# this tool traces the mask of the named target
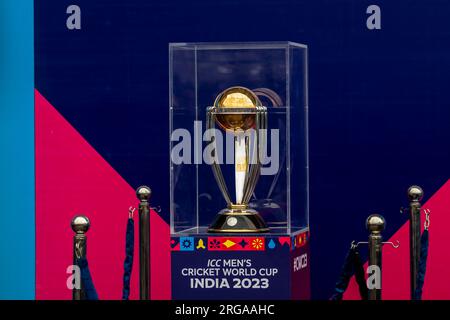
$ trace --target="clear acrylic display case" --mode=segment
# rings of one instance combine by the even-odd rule
[[[258,211],[269,227],[271,234],[290,234],[309,228],[308,143],[308,92],[307,69],[307,46],[291,42],[252,42],[248,43],[173,43],[169,45],[170,132],[171,136],[170,190],[171,235],[200,234],[207,233],[207,229],[218,212],[227,206],[216,181],[211,167],[203,158],[203,151],[209,142],[202,139],[206,126],[206,110],[223,90],[235,86],[243,86],[256,92],[268,113],[268,152],[271,162],[263,166],[265,174],[260,176],[250,202],[250,207]],[[232,165],[225,164],[221,166],[229,190],[233,193],[234,174]],[[278,131],[278,139],[270,134],[270,130]],[[195,148],[195,141],[202,141],[200,146]],[[186,148],[180,151],[181,142]]]

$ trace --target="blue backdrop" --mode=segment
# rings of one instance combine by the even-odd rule
[[[168,42],[201,41],[264,41],[289,40],[307,44],[309,48],[310,156],[311,198],[312,284],[314,298],[329,298],[350,240],[367,238],[364,223],[368,213],[381,212],[388,221],[386,237],[395,232],[407,217],[399,213],[399,207],[406,202],[405,191],[411,183],[421,184],[429,197],[449,178],[450,117],[448,79],[450,72],[450,29],[448,25],[450,2],[441,0],[425,1],[375,1],[381,8],[381,30],[368,30],[366,9],[374,1],[354,0],[303,0],[157,1],[131,0],[76,0],[82,11],[82,30],[66,29],[66,8],[75,1],[38,0],[35,4],[35,22],[36,86],[126,180],[136,187],[144,182],[154,188],[154,204],[160,204],[167,215],[169,198],[168,102]],[[19,125],[12,126],[5,137],[24,137],[25,148],[18,151],[27,164],[19,177],[7,178],[8,202],[2,198],[2,215],[7,216],[11,211],[22,212],[9,221],[19,232],[16,237],[24,247],[6,253],[19,257],[5,266],[2,249],[2,292],[7,281],[3,272],[25,262],[28,276],[20,279],[28,289],[34,285],[30,271],[33,254],[33,231],[26,229],[32,219],[30,204],[11,199],[21,185],[31,187],[32,136],[23,134],[33,126],[28,111]],[[27,80],[14,82],[25,87],[15,96],[17,109],[7,108],[9,93],[0,97],[2,117],[2,162],[9,160],[7,167],[11,165],[11,152],[17,142],[8,141],[9,149],[3,148],[5,110],[30,110],[30,97],[22,93],[31,92],[30,59],[31,43],[27,42],[10,61],[21,58],[24,62],[17,70],[28,67]],[[25,17],[32,6],[28,3],[27,10],[11,7],[17,15],[8,16],[8,29],[2,28],[2,37],[12,37],[14,28],[29,30],[30,17]],[[13,81],[1,79],[12,87]]]
[[[1,0],[0,5],[0,219],[0,232],[2,239],[0,243],[0,299],[33,299],[35,286],[34,229],[34,111],[33,46],[33,1],[23,1]]]

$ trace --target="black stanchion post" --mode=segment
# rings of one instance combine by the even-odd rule
[[[379,288],[374,287],[374,288],[369,289],[369,300],[381,300],[381,279],[382,255],[383,239],[381,233],[385,227],[385,220],[382,215],[373,214],[368,217],[366,223],[367,228],[370,232],[368,240],[369,254],[369,267],[373,266],[377,266],[380,273],[379,284]]]
[[[151,194],[151,189],[146,186],[142,186],[137,189],[136,194],[140,202],[139,205],[139,259],[140,281],[140,300],[150,300],[150,210],[149,201]]]
[[[414,185],[408,188],[408,197],[410,202],[409,207],[410,215],[409,219],[410,225],[410,291],[411,299],[414,299],[417,286],[417,278],[419,267],[420,251],[421,223],[421,219],[420,215],[421,207],[420,201],[422,200],[423,196],[423,191],[421,187]]]
[[[76,261],[81,258],[86,258],[87,243],[87,239],[86,234],[90,226],[90,221],[86,216],[80,215],[73,218],[71,224],[72,229],[75,233],[73,240],[73,264],[77,265]],[[85,298],[85,296],[82,283],[79,280],[80,286],[79,288],[73,287],[73,300],[81,300]]]

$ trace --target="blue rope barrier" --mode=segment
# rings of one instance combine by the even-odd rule
[[[360,296],[362,300],[367,300],[368,294],[365,279],[363,266],[360,258],[359,253],[356,247],[352,246],[347,254],[343,265],[341,271],[338,281],[336,283],[334,293],[329,300],[334,300],[341,301],[344,293],[348,287],[351,278],[354,274],[359,287]]]
[[[421,237],[421,248],[419,265],[419,269],[417,277],[417,287],[414,293],[414,300],[421,300],[422,298],[422,289],[423,287],[426,270],[426,266],[428,254],[429,240],[429,234],[428,230],[425,229]]]
[[[98,300],[98,296],[94,285],[92,279],[89,269],[88,263],[87,259],[83,257],[76,260],[76,264],[80,269],[80,274],[83,291],[85,296],[85,300]]]
[[[126,236],[126,255],[124,263],[123,289],[122,298],[124,300],[128,300],[130,293],[130,282],[133,263],[134,247],[134,222],[132,218],[129,218],[127,223]]]
[[[362,261],[361,262],[359,251],[355,249],[354,264],[355,278],[358,285],[360,296],[362,300],[368,300],[368,291],[366,283],[365,274],[365,273]]]

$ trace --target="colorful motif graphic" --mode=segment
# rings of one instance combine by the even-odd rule
[[[196,247],[197,250],[204,249],[206,249],[203,239],[199,239]]]
[[[278,241],[282,247],[283,246],[286,245],[290,247],[291,245],[291,238],[287,236],[285,237],[280,237],[279,236]]]
[[[208,237],[208,249],[211,251],[265,251],[265,239],[261,237]]]
[[[259,238],[255,238],[257,239],[252,240],[252,247],[257,250],[263,249],[264,245],[263,239]]]
[[[275,249],[276,245],[274,240],[272,239],[271,238],[268,244],[268,248],[271,249]]]
[[[174,251],[180,251],[180,243],[178,238],[172,238],[170,243],[171,245],[171,250]]]
[[[181,237],[180,240],[180,251],[194,251],[194,238],[192,237]]]
[[[234,236],[230,237],[223,236],[217,237],[209,237],[201,238],[192,236],[186,237],[173,237],[170,242],[172,251],[197,251],[201,250],[216,251],[254,251],[277,250],[286,246],[292,250],[305,246],[307,244],[309,237],[309,232],[304,232],[291,237],[287,236],[277,237],[238,237]]]

